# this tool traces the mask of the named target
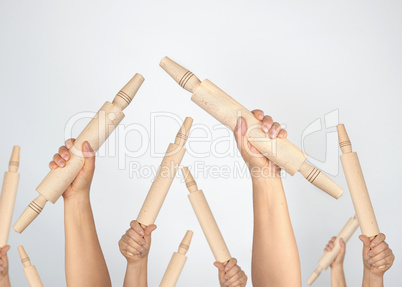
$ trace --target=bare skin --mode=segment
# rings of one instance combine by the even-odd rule
[[[0,287],[10,287],[9,268],[9,263],[7,253],[10,248],[10,246],[8,245],[4,245],[0,250]]]
[[[383,286],[383,281],[384,273],[392,267],[395,257],[392,251],[389,246],[385,241],[386,238],[384,234],[380,233],[371,241],[368,237],[364,235],[360,235],[359,238],[363,243],[363,249],[362,254],[364,267],[363,278],[363,287],[379,287]]]
[[[246,138],[247,125],[244,119],[239,117],[234,133],[239,150],[251,173],[253,190],[254,220],[254,226],[252,260],[252,280],[253,286],[301,286],[301,272],[299,256],[296,242],[290,219],[289,213],[280,175],[280,168],[261,154]],[[287,137],[287,132],[281,128],[280,124],[276,122],[269,116],[264,115],[263,111],[254,109],[253,113],[256,118],[261,121],[261,128],[271,139]],[[284,274],[290,274],[293,276],[284,276]]]
[[[90,202],[90,189],[94,173],[95,165],[95,154],[87,141],[81,146],[85,159],[83,167],[75,179],[63,194],[65,211],[64,213],[65,231],[65,263],[67,286],[111,286],[111,281],[105,260],[98,239]],[[53,158],[49,165],[51,169],[63,168],[71,157],[69,150],[73,147],[74,139],[70,139],[66,141],[65,146],[60,147],[59,151]]]
[[[330,264],[331,270],[331,286],[334,287],[346,287],[346,282],[344,272],[343,264],[346,250],[346,246],[345,243],[341,237],[339,241],[340,248],[339,252],[336,257],[334,261]],[[334,236],[333,236],[326,246],[324,250],[325,252],[329,252],[333,249],[336,237]]]
[[[220,285],[222,287],[242,287],[246,286],[247,281],[247,277],[243,270],[237,265],[237,259],[233,258],[225,265],[220,262],[215,262],[214,264],[218,269],[219,273],[218,274]]]
[[[119,247],[120,251],[127,261],[127,266],[124,284],[125,287],[134,286],[143,287],[147,287],[147,270],[148,256],[151,244],[151,233],[156,229],[156,225],[152,224],[148,226],[145,229],[135,220],[130,223],[130,227],[122,237],[119,242]]]

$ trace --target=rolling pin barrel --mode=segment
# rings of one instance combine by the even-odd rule
[[[9,234],[15,203],[19,180],[20,175],[19,175],[18,171],[20,159],[20,146],[14,146],[12,152],[9,164],[8,172],[5,172],[2,187],[0,198],[0,248],[6,245],[8,241]]]
[[[126,108],[133,98],[144,80],[141,75],[137,74],[117,93],[112,103],[108,102],[105,103],[76,139],[73,146],[70,150],[70,160],[66,163],[65,167],[51,170],[39,185],[36,190],[39,192],[40,196],[30,203],[18,220],[14,225],[14,229],[19,233],[23,232],[28,225],[38,216],[48,200],[54,204],[73,181],[84,164],[85,159],[82,150],[82,146],[85,141],[88,141],[95,153],[114,130],[124,117],[122,110]]]
[[[187,117],[176,136],[175,143],[170,143],[153,182],[137,218],[137,220],[143,228],[155,222],[172,183],[186,151],[187,150],[183,147],[188,138],[193,120],[189,117]]]
[[[188,196],[195,213],[204,233],[209,245],[216,260],[226,265],[231,258],[231,256],[221,233],[206,199],[202,191],[198,189],[197,185],[192,175],[187,167],[183,167],[182,170],[186,185],[189,191],[190,192]]]
[[[238,117],[242,116],[245,120],[248,126],[247,135],[249,141],[259,152],[278,165],[292,176],[303,168],[303,176],[316,186],[335,198],[339,198],[344,190],[337,185],[320,171],[314,175],[314,180],[308,177],[313,168],[304,162],[308,156],[292,143],[286,139],[270,139],[267,134],[261,130],[261,122],[247,109],[231,97],[218,87],[208,80],[200,81],[194,74],[167,57],[161,60],[160,65],[180,86],[193,94],[191,100],[223,124],[234,131]]]
[[[353,203],[363,236],[365,234],[371,240],[380,233],[375,214],[372,205],[362,170],[357,153],[352,151],[352,146],[349,137],[343,124],[337,126],[340,147],[342,151],[341,160],[342,165]]]

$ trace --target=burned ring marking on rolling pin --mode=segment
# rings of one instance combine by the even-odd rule
[[[128,103],[129,104],[131,103],[132,99],[123,91],[119,91],[117,95],[118,96]]]
[[[179,82],[179,85],[184,88],[187,83],[192,76],[194,76],[194,74],[192,72],[188,71],[183,75],[183,76]]]

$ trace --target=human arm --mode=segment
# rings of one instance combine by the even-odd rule
[[[341,237],[339,241],[340,248],[339,252],[334,260],[330,265],[331,269],[331,286],[334,287],[346,287],[346,282],[345,278],[343,265],[346,249],[346,245],[343,239]],[[333,236],[326,246],[324,250],[324,252],[331,252],[335,244],[336,237],[334,236]]]
[[[362,287],[379,287],[383,286],[383,281],[384,273],[392,267],[395,257],[392,251],[389,246],[385,241],[386,237],[383,233],[379,233],[371,242],[368,237],[364,235],[360,235],[359,238],[363,243],[363,249],[362,254],[364,267],[363,276],[363,280]]]
[[[148,258],[151,242],[151,233],[156,229],[156,225],[152,224],[148,226],[145,229],[135,220],[130,223],[130,227],[122,237],[119,242],[119,248],[121,253],[127,260],[127,265],[124,283],[124,287],[134,286],[143,287],[147,287],[147,268]]]
[[[247,139],[246,135],[247,127],[245,120],[240,117],[234,132],[238,148],[250,171],[252,180],[253,192],[254,220],[253,248],[252,253],[252,281],[254,286],[301,286],[301,272],[299,256],[297,246],[290,219],[288,208],[280,174],[280,168],[261,154]],[[265,116],[261,110],[254,110],[253,113],[258,120],[262,123],[261,129],[272,139],[279,138],[286,138],[287,134],[286,130],[282,130],[280,124],[273,121],[270,116]],[[292,276],[283,276],[283,274],[292,274]]]
[[[88,142],[84,142],[82,148],[83,154],[85,158],[84,164],[77,176],[63,194],[64,202],[65,245],[65,262],[66,280],[68,286],[111,286],[111,282],[107,266],[101,248],[97,234],[90,202],[90,189],[94,173],[95,165],[95,156],[93,151]],[[66,140],[65,146],[62,146],[49,165],[51,169],[61,168],[65,167],[66,163],[71,157],[69,150],[73,147],[74,139]]]

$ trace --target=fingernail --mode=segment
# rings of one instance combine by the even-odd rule
[[[85,142],[85,146],[88,151],[90,148],[90,146],[88,142]]]
[[[369,265],[370,263],[371,265],[372,261],[370,259],[367,261]]]
[[[225,273],[226,272],[229,270],[227,266],[225,269]]]
[[[368,253],[368,255],[371,259],[372,256],[372,253]]]
[[[141,236],[144,236],[144,232],[142,230],[140,233]]]
[[[224,280],[227,280],[227,276],[226,277],[225,275]]]
[[[68,160],[68,155],[64,153],[63,152],[62,157],[63,159]]]
[[[266,125],[262,125],[262,129],[264,133],[267,133],[269,129],[270,128]]]
[[[141,248],[141,252],[145,252],[145,249],[143,248]]]
[[[145,246],[145,242],[142,242],[141,245],[144,246]]]
[[[137,253],[137,255],[140,255],[141,254],[138,250]]]
[[[271,132],[270,134],[269,132],[269,138],[274,139],[275,137],[275,132]]]
[[[371,243],[370,247],[374,247],[375,245],[374,241],[373,243]]]
[[[374,262],[373,264],[371,264],[372,267],[376,267],[375,266]]]
[[[61,161],[58,161],[59,166],[64,166],[65,165],[64,161],[60,160]]]

